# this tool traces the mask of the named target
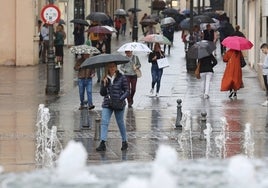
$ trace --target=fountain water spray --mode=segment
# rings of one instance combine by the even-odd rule
[[[245,154],[250,158],[253,158],[254,156],[254,141],[252,132],[251,125],[252,124],[248,123],[245,126],[244,135],[245,133],[244,144],[243,146],[245,150]]]
[[[206,129],[202,132],[204,132],[204,136],[206,140],[206,158],[208,159],[211,152],[211,146],[210,137],[211,139],[212,128],[210,123],[207,123],[206,125]]]
[[[218,149],[219,147],[219,157],[221,158],[225,158],[226,156],[226,139],[227,141],[226,134],[226,128],[228,124],[226,119],[227,118],[223,117],[222,116],[220,125],[222,129],[221,130],[220,134],[215,137],[215,142]]]
[[[60,142],[57,137],[57,127],[53,125],[51,131],[47,126],[50,119],[50,115],[49,110],[48,108],[45,108],[44,104],[40,104],[38,110],[36,127],[37,125],[36,142],[36,163],[44,167],[53,167],[62,149],[62,146]]]

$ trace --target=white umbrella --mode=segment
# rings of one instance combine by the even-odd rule
[[[96,47],[90,46],[83,44],[85,45],[81,45],[73,46],[70,48],[71,53],[78,54],[99,54],[100,52]]]
[[[175,18],[169,17],[165,17],[167,18],[163,18],[161,21],[160,25],[163,26],[173,24],[177,22],[173,19]]]
[[[220,27],[220,21],[218,19],[212,18],[213,19],[215,23],[209,23],[211,25],[211,29],[216,30]],[[200,29],[203,30],[205,30],[208,23],[202,23],[200,25]]]
[[[130,51],[135,52],[144,52],[149,53],[147,52],[152,52],[150,48],[146,45],[142,43],[136,42],[129,42],[131,43],[127,43],[121,46],[117,51],[120,52]]]

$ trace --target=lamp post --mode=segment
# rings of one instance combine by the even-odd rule
[[[133,21],[133,25],[132,32],[133,30],[132,35],[132,39],[133,43],[135,40],[137,43],[138,39],[138,32],[137,17],[137,10],[136,12],[137,6],[137,0],[134,0],[134,14]]]
[[[59,75],[59,71],[60,67],[56,67],[55,60],[55,56],[53,46],[53,32],[54,34],[53,24],[49,24],[48,26],[49,30],[49,44],[47,58],[48,58],[47,67],[47,81],[46,90],[46,94],[58,94],[58,93],[60,89]],[[49,4],[53,4],[54,2],[54,0],[49,0]]]

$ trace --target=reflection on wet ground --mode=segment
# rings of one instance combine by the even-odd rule
[[[127,160],[132,161],[150,161],[155,158],[155,153],[160,144],[166,144],[172,146],[178,153],[180,159],[211,158],[226,158],[240,153],[245,154],[253,153],[250,157],[259,158],[268,156],[266,148],[267,138],[266,128],[267,120],[267,108],[260,105],[265,99],[264,92],[261,88],[256,72],[248,67],[243,69],[243,75],[245,87],[238,92],[238,99],[230,100],[227,93],[219,91],[220,84],[225,64],[221,61],[221,57],[217,55],[218,64],[215,68],[209,99],[202,99],[199,95],[199,82],[191,73],[187,73],[184,56],[183,45],[180,40],[180,31],[175,36],[174,46],[169,57],[170,67],[165,69],[162,79],[160,93],[160,97],[149,96],[151,82],[150,65],[147,61],[147,54],[138,54],[142,64],[143,77],[139,78],[133,108],[125,108],[125,114],[126,126],[128,131],[129,149],[125,154],[120,151],[121,143],[114,117],[111,122],[108,138],[107,149],[106,153],[97,153],[95,149],[99,142],[96,138],[96,127],[99,123],[98,119],[101,113],[102,98],[99,94],[99,85],[93,77],[93,98],[96,108],[91,111],[84,110],[78,111],[79,101],[76,74],[73,69],[74,57],[66,48],[65,53],[65,63],[60,71],[61,77],[61,90],[58,96],[45,96],[46,78],[46,65],[39,65],[31,67],[0,67],[0,115],[1,121],[0,134],[0,165],[4,166],[7,171],[22,171],[34,169],[36,165],[35,159],[36,145],[36,116],[39,103],[49,108],[50,116],[49,127],[57,126],[57,135],[63,147],[72,139],[82,142],[88,153],[88,163],[92,164],[116,162]],[[191,129],[187,130],[176,129],[177,103],[178,98],[182,100],[182,112],[190,112],[189,120]],[[210,123],[212,131],[208,142],[203,132],[207,127],[206,123]],[[113,43],[113,50],[130,39],[122,39],[122,41]],[[245,133],[246,123],[250,124],[250,134]],[[245,147],[245,140],[250,140],[250,145],[255,147]],[[206,114],[202,121],[202,113]]]

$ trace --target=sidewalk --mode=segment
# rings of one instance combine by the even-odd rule
[[[39,104],[44,104],[49,108],[51,116],[49,126],[58,126],[58,137],[64,147],[72,139],[82,142],[88,151],[88,164],[117,162],[125,160],[133,161],[151,161],[155,156],[155,152],[160,144],[169,144],[178,151],[179,158],[186,159],[203,158],[207,156],[206,149],[208,143],[200,139],[200,131],[193,130],[191,138],[184,140],[185,147],[178,143],[182,132],[175,128],[177,113],[177,100],[182,99],[182,113],[190,112],[193,126],[197,126],[202,112],[207,112],[207,122],[212,125],[210,158],[219,158],[219,150],[216,146],[215,138],[222,133],[222,118],[225,117],[228,123],[225,132],[228,136],[225,143],[226,152],[223,156],[227,157],[239,153],[247,153],[244,147],[245,141],[245,123],[250,123],[252,128],[254,144],[253,156],[257,158],[268,156],[266,148],[267,135],[265,131],[267,112],[267,108],[260,105],[265,99],[265,93],[261,88],[256,73],[248,67],[243,68],[244,88],[238,91],[238,100],[229,100],[227,92],[220,92],[220,85],[225,65],[221,60],[219,50],[217,54],[218,63],[216,67],[209,99],[203,99],[199,97],[199,81],[186,71],[184,48],[180,38],[180,32],[176,32],[174,44],[169,57],[170,67],[165,69],[162,79],[159,99],[149,95],[151,83],[150,65],[147,60],[147,55],[142,53],[138,54],[141,62],[143,75],[138,81],[133,108],[126,108],[125,117],[129,141],[129,149],[125,154],[120,151],[121,143],[120,136],[114,118],[112,119],[108,136],[107,150],[104,154],[94,151],[100,141],[94,139],[96,118],[100,116],[102,98],[99,94],[99,85],[95,77],[93,81],[93,101],[96,108],[89,112],[88,118],[90,127],[82,127],[85,122],[85,112],[78,110],[79,102],[76,73],[73,69],[74,63],[74,55],[70,53],[68,49],[65,50],[65,59],[61,74],[61,90],[58,96],[45,96],[46,78],[46,65],[41,64],[34,67],[0,67],[0,116],[1,120],[0,137],[0,165],[4,166],[7,171],[22,171],[35,169],[35,147],[36,115]],[[131,37],[127,35],[118,40],[112,39],[112,52],[124,43],[130,41]]]

